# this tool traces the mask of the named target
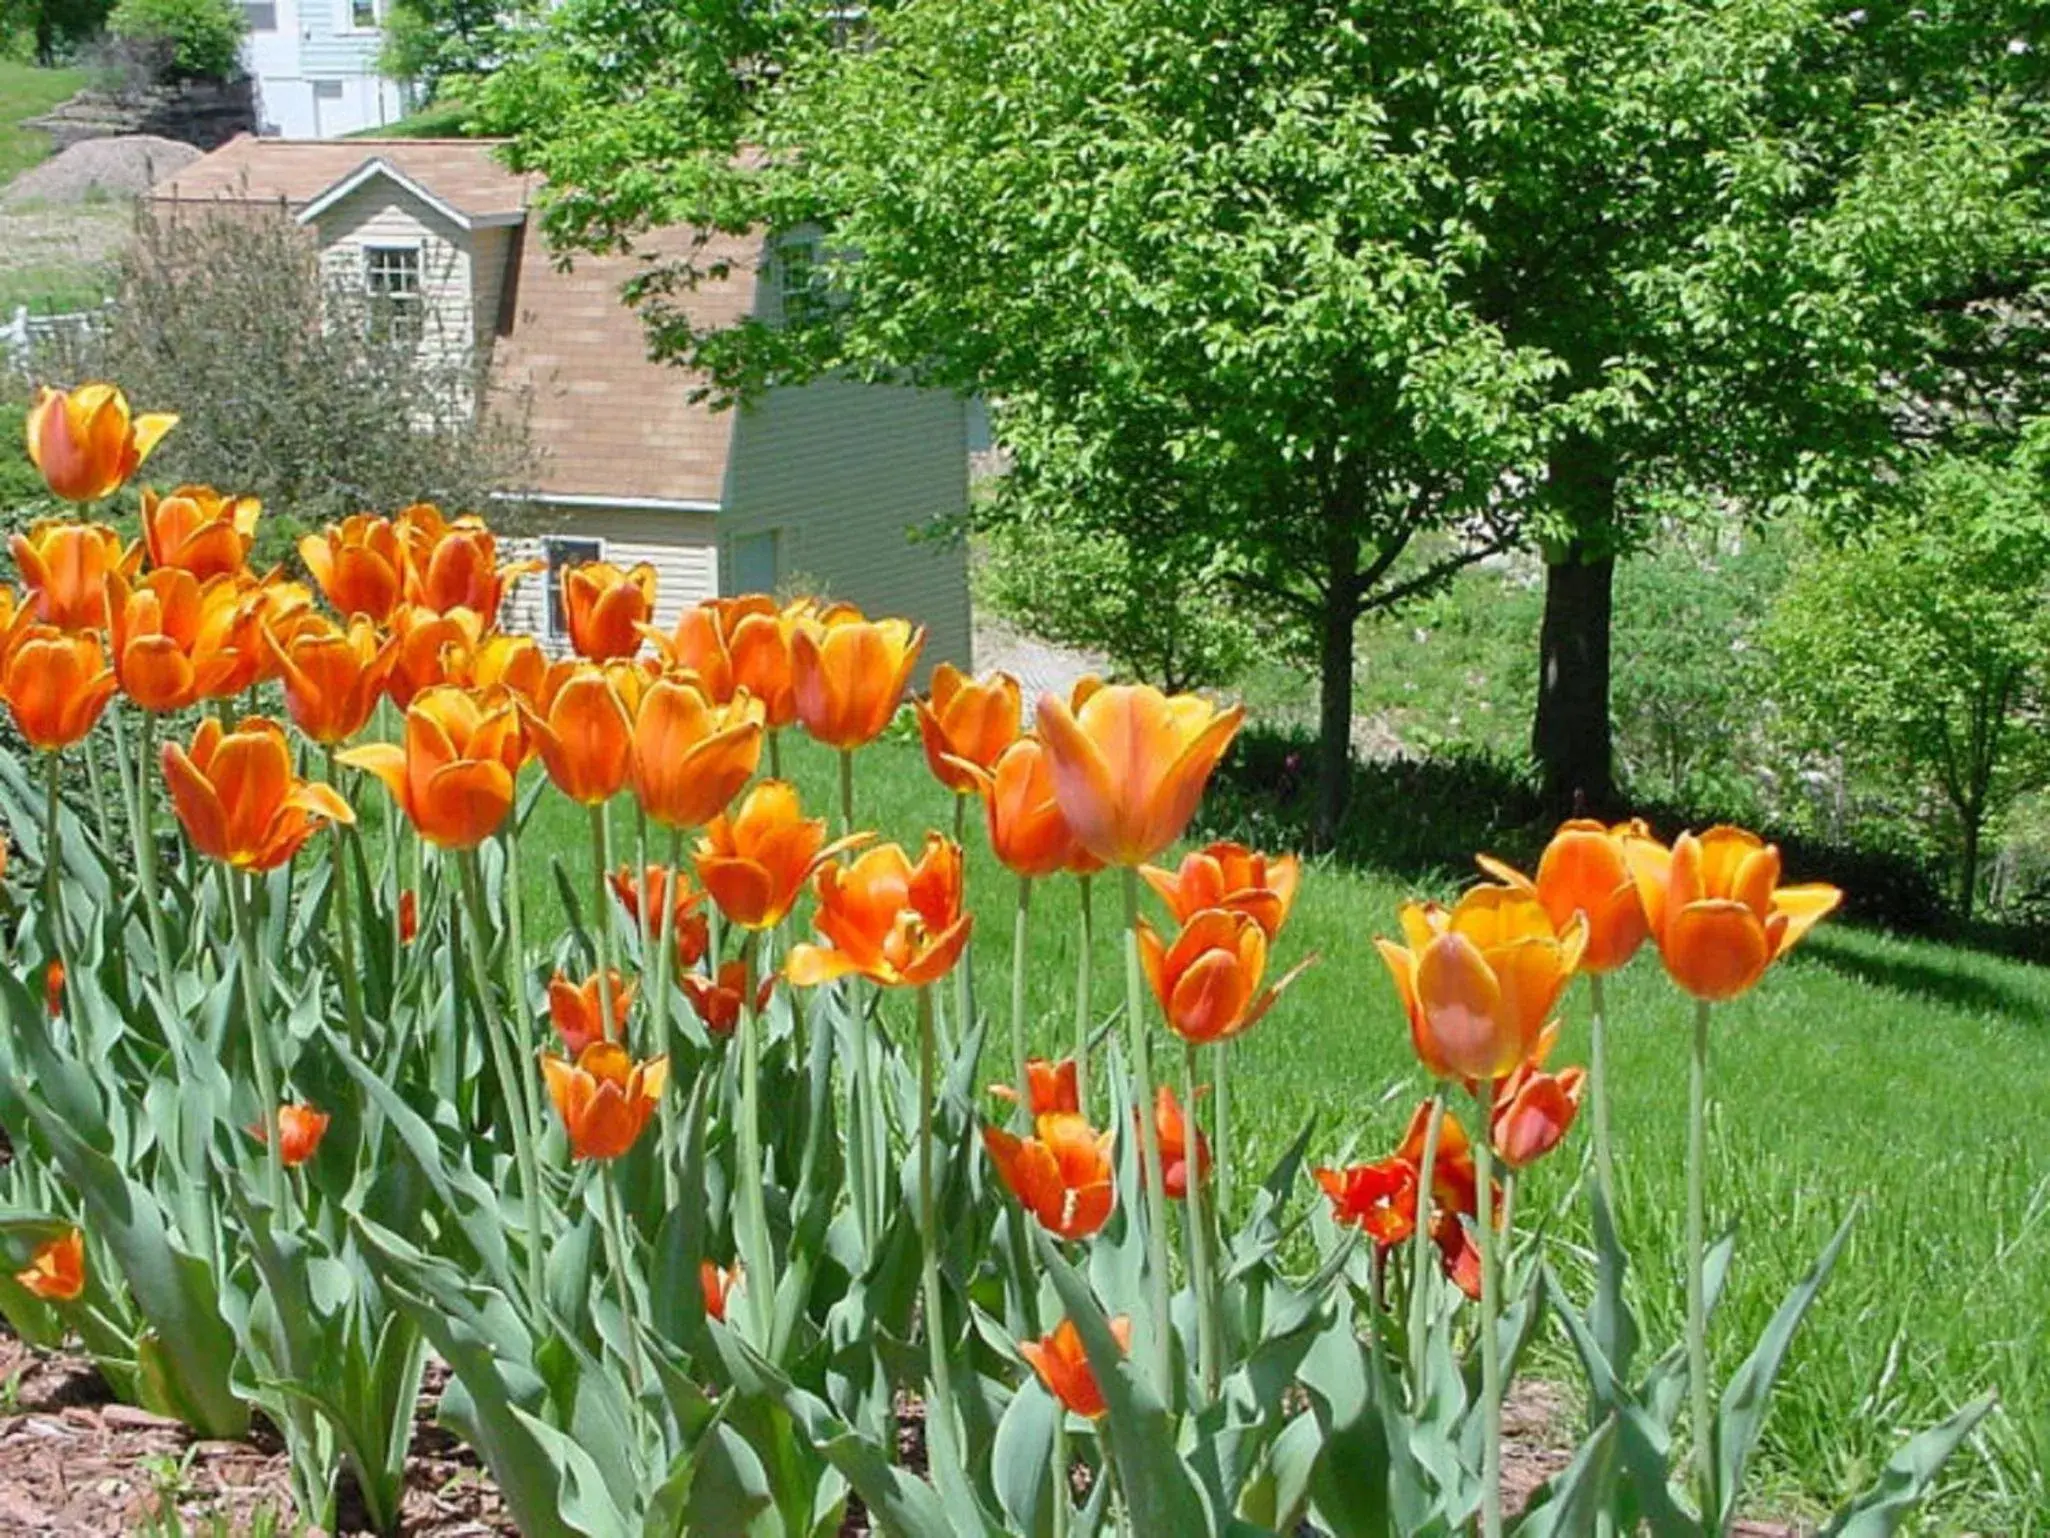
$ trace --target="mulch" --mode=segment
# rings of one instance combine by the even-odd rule
[[[276,1436],[262,1424],[248,1442],[202,1441],[174,1421],[113,1401],[103,1380],[86,1357],[32,1349],[10,1336],[0,1336],[0,1533],[88,1538],[130,1533],[174,1512],[188,1530],[245,1533],[263,1517],[288,1518],[293,1512],[287,1457]],[[516,1538],[517,1532],[477,1458],[432,1420],[444,1371],[431,1363],[414,1429],[402,1531],[409,1538]],[[1568,1463],[1576,1417],[1566,1396],[1553,1385],[1520,1380],[1505,1403],[1504,1504],[1513,1513],[1537,1486]],[[923,1407],[910,1400],[899,1403],[900,1457],[908,1467],[923,1467]],[[339,1538],[372,1538],[344,1487]],[[1745,1522],[1734,1528],[1739,1538],[1794,1538],[1791,1526]],[[841,1538],[860,1538],[869,1531],[865,1512],[852,1500]]]

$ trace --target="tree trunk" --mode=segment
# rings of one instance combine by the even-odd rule
[[[1327,580],[1319,626],[1320,710],[1316,815],[1313,840],[1320,851],[1333,848],[1342,825],[1350,790],[1355,627],[1359,608],[1358,544],[1349,534],[1332,538],[1327,554]]]
[[[1959,904],[1961,917],[1967,923],[1971,922],[1974,913],[1980,854],[1983,811],[1966,811],[1961,814],[1962,841]]]
[[[1610,655],[1614,560],[1609,535],[1615,519],[1615,474],[1603,447],[1576,434],[1555,448],[1550,463],[1551,490],[1580,533],[1548,567],[1540,646],[1539,690],[1532,732],[1532,748],[1541,768],[1545,800],[1554,812],[1601,815],[1614,811],[1613,748],[1610,715]]]

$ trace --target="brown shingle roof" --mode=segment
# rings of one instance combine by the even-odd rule
[[[382,160],[469,217],[486,217],[523,211],[539,178],[508,169],[494,155],[503,140],[359,139],[309,141],[241,136],[152,186],[152,200],[285,202],[295,214],[318,195],[374,160]]]
[[[722,500],[734,418],[688,400],[698,376],[648,359],[640,318],[620,301],[620,286],[643,268],[638,256],[577,256],[568,270],[558,268],[534,219],[514,230],[499,317],[482,318],[499,329],[491,368],[499,390],[526,394],[530,436],[539,457],[538,485],[523,490],[577,497],[650,498],[715,504]],[[507,170],[493,155],[501,140],[372,140],[298,141],[241,136],[155,185],[150,197],[161,202],[284,203],[294,214],[378,158],[470,219],[503,216],[528,208],[541,179]],[[700,327],[736,323],[752,310],[761,240],[719,237],[707,246],[699,262],[726,261],[730,275],[673,299]],[[656,231],[641,244],[653,254],[674,254],[695,241],[690,230]]]

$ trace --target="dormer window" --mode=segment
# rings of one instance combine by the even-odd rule
[[[808,321],[817,315],[824,302],[825,274],[820,263],[818,241],[813,237],[791,236],[778,242],[775,260],[777,290],[781,314],[785,320],[796,323]]]

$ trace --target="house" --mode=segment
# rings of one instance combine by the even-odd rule
[[[242,136],[154,186],[151,205],[160,214],[281,208],[311,233],[332,276],[408,313],[423,346],[470,349],[485,362],[493,391],[523,393],[540,471],[518,495],[542,509],[537,553],[549,564],[548,582],[518,589],[505,621],[560,645],[565,639],[558,597],[562,567],[594,559],[654,565],[660,575],[658,622],[668,626],[685,606],[714,595],[804,587],[874,612],[906,615],[928,627],[925,662],[970,662],[970,613],[965,546],[946,526],[966,510],[968,487],[967,406],[953,393],[833,379],[771,390],[758,403],[720,412],[691,399],[696,376],[649,360],[640,319],[619,300],[620,285],[641,268],[636,256],[578,257],[566,270],[550,255],[531,209],[537,181],[504,168],[489,141],[379,140],[308,142]],[[684,297],[699,324],[776,320],[810,283],[809,243],[765,236],[721,240],[725,276]],[[687,237],[671,230],[654,236],[652,248]]]
[[[247,24],[242,62],[255,87],[256,121],[262,134],[307,139],[326,139],[383,126],[405,115],[402,87],[377,72],[389,0],[241,0]]]

